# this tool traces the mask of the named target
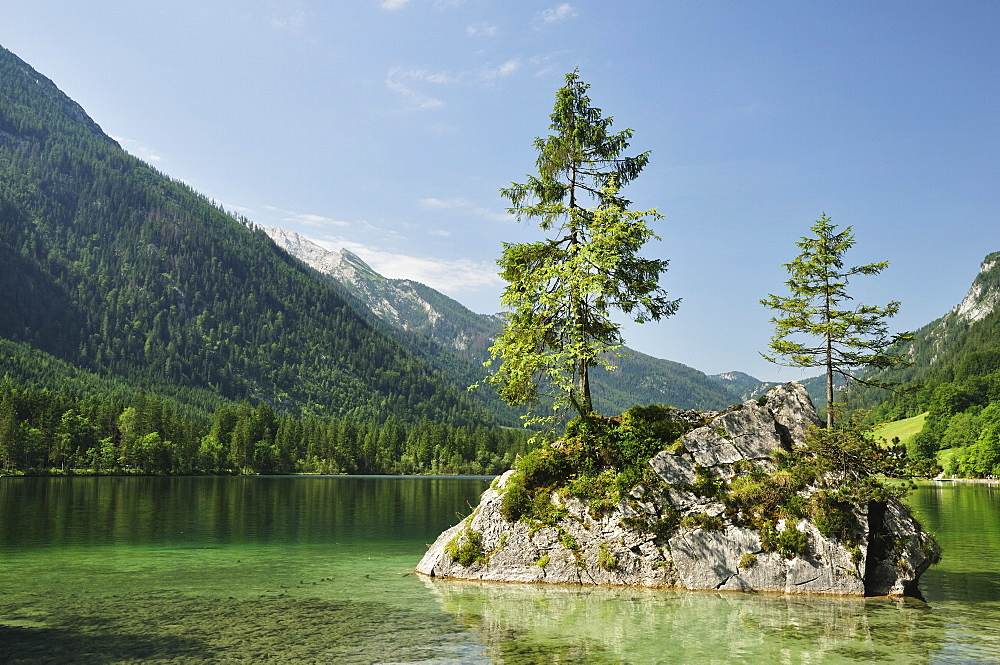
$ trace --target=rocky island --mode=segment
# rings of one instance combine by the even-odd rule
[[[469,517],[440,535],[416,567],[418,572],[433,578],[515,582],[852,595],[859,596],[916,595],[919,576],[939,558],[939,547],[910,514],[897,491],[873,477],[881,451],[869,442],[826,436],[804,387],[794,382],[771,390],[766,396],[738,404],[721,413],[679,410],[662,407],[637,407],[614,419],[598,418],[568,426],[565,438],[531,453],[493,482]]]

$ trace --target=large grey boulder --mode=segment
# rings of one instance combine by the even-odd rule
[[[659,479],[657,486],[639,485],[612,510],[591,510],[588,500],[554,491],[550,498],[561,516],[551,525],[531,520],[507,521],[500,512],[503,494],[515,471],[498,476],[469,517],[440,535],[416,567],[418,572],[433,578],[522,582],[855,595],[900,595],[915,592],[917,579],[938,556],[938,545],[919,527],[904,505],[894,499],[850,505],[849,512],[857,525],[850,543],[826,535],[809,519],[776,524],[767,548],[764,535],[733,510],[724,497],[701,495],[694,486],[701,476],[728,484],[749,470],[774,471],[776,457],[802,445],[809,427],[820,423],[804,387],[794,382],[771,390],[764,399],[745,402],[723,413],[703,415],[707,423],[688,432],[669,450],[662,450],[648,462]],[[773,534],[790,530],[808,543],[804,553],[774,551]],[[820,489],[811,486],[799,492],[804,501]],[[654,527],[672,518],[668,529]]]

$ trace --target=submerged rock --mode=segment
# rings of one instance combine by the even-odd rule
[[[879,495],[879,500],[845,502],[837,488],[862,481],[857,473],[822,474],[809,486],[792,485],[792,474],[779,468],[781,457],[806,448],[806,432],[820,422],[804,388],[796,382],[772,389],[764,399],[742,403],[721,414],[703,414],[702,424],[648,460],[652,479],[641,482],[611,508],[557,488],[550,492],[551,519],[506,519],[501,508],[505,491],[517,471],[510,470],[495,480],[471,515],[439,536],[417,566],[417,572],[436,578],[521,582],[881,596],[915,594],[917,579],[939,557],[939,547],[895,497]],[[800,509],[772,512],[749,505],[746,496],[774,495]]]

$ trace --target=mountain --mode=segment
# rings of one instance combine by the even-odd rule
[[[151,389],[205,412],[227,400],[261,401],[292,413],[414,421],[425,419],[456,424],[490,422],[490,417],[424,359],[375,326],[336,289],[276,247],[264,232],[214,206],[208,199],[128,154],[48,79],[5,49],[0,49],[0,338],[9,342],[0,358],[0,376],[16,374],[24,384],[60,390],[68,367],[126,390]],[[35,366],[25,360],[37,352],[54,360]]]
[[[932,373],[943,379],[953,378],[956,372],[967,373],[958,366],[968,363],[967,356],[993,350],[1000,346],[1000,338],[993,335],[997,327],[997,310],[1000,303],[1000,251],[985,256],[979,271],[963,300],[942,317],[930,323],[914,333],[914,340],[906,346],[911,366],[893,375],[898,379],[916,380]]]
[[[761,380],[742,372],[736,371],[713,375],[709,377],[723,385],[735,395],[738,401],[744,401],[758,397],[762,395],[772,388],[783,385],[779,382],[769,382]],[[815,407],[825,414],[826,402],[826,391],[825,376],[822,375],[800,379],[794,379],[805,387]],[[837,375],[833,378],[835,389],[840,389],[846,385],[846,380]]]
[[[485,375],[481,364],[489,357],[489,347],[505,325],[501,314],[485,315],[475,313],[444,294],[412,280],[385,278],[348,250],[333,252],[325,249],[297,233],[276,226],[264,229],[280,247],[332,280],[346,293],[355,298],[379,319],[391,326],[432,340],[443,353],[465,359],[459,370],[452,361],[452,371],[456,371],[470,384]],[[625,347],[626,357],[615,360],[616,369],[608,372],[598,371],[593,374],[595,402],[600,412],[620,413],[637,404],[665,404],[682,408],[721,409],[739,400],[739,396],[726,385],[682,364],[656,358]]]
[[[739,402],[754,398],[765,393],[769,389],[779,384],[772,382],[765,382],[743,372],[733,371],[709,376],[714,380],[727,387],[728,390],[739,398]]]
[[[977,275],[965,298],[949,314],[960,320],[970,324],[980,321],[997,310],[1000,300],[1000,252],[995,252],[986,256],[980,267],[980,271]]]
[[[854,384],[848,388],[847,401],[852,408],[875,409],[875,415],[884,421],[917,415],[927,409],[936,386],[973,376],[983,376],[1000,368],[1000,251],[986,255],[966,296],[945,315],[929,323],[913,333],[913,340],[902,345],[899,350],[907,355],[908,365],[878,372],[861,372],[860,377],[899,385],[895,393]],[[763,382],[741,372],[731,372],[712,376],[742,399],[748,399],[778,384]],[[824,376],[801,379],[817,408],[824,408],[826,402]],[[835,377],[835,389],[840,391],[847,385],[842,377]]]
[[[278,227],[265,227],[264,231],[274,240],[277,245],[322,274],[333,279],[335,284],[358,300],[379,319],[401,329],[425,336],[458,353],[478,362],[488,358],[488,348],[503,326],[503,317],[499,315],[481,315],[473,312],[456,301],[425,285],[409,279],[393,279],[382,276],[365,263],[361,258],[345,249],[335,252],[327,250],[300,234]]]
[[[994,252],[987,255],[981,264],[980,269],[964,299],[943,316],[915,331],[913,340],[900,347],[910,362],[908,366],[874,374],[875,379],[898,383],[903,388],[890,395],[866,390],[856,391],[852,399],[861,406],[877,406],[877,414],[887,420],[916,415],[928,409],[939,385],[964,381],[969,378],[986,376],[1000,370],[1000,252]]]
[[[929,476],[941,471],[949,475],[984,478],[1000,476],[1000,251],[986,256],[965,298],[945,315],[915,332],[913,340],[901,348],[913,363],[901,370],[874,375],[877,379],[897,381],[902,385],[886,398],[862,390],[851,397],[863,407],[874,403],[873,416],[879,420],[890,421],[926,413],[921,430],[906,443],[908,457]]]

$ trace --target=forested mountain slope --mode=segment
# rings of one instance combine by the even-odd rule
[[[946,472],[967,476],[1000,476],[1000,306],[1000,251],[987,255],[966,297],[946,315],[915,332],[913,341],[904,346],[912,362],[909,367],[877,375],[877,379],[897,381],[902,387],[877,404],[873,414],[880,420],[894,420],[927,412],[922,431],[908,444],[908,452],[915,460],[925,460],[930,471],[935,463],[941,464]],[[853,397],[858,404],[875,403],[879,395],[864,391]]]
[[[942,317],[915,331],[913,340],[903,347],[910,362],[908,366],[878,373],[874,378],[898,383],[905,389],[889,395],[880,392],[862,391],[854,397],[860,405],[878,404],[877,413],[886,421],[919,414],[929,408],[934,392],[939,385],[990,374],[1000,369],[1000,260],[1000,251],[986,256],[964,300]]]
[[[445,367],[451,367],[457,381],[474,382],[484,375],[483,361],[489,359],[489,348],[504,325],[503,315],[478,315],[442,293],[413,280],[385,278],[348,250],[332,253],[297,233],[277,227],[267,227],[266,231],[279,246],[334,281],[387,324],[430,340],[435,346],[431,356],[459,356],[464,362],[442,361]],[[620,413],[637,404],[664,404],[681,408],[721,409],[738,400],[738,395],[723,384],[690,367],[625,348],[626,357],[614,360],[618,369],[608,372],[601,370],[592,373],[595,403],[599,412],[613,414]]]
[[[172,394],[180,401],[209,409],[224,400],[262,400],[283,411],[382,419],[392,416],[411,422],[424,418],[457,424],[485,421],[484,413],[424,361],[372,326],[334,289],[273,244],[263,231],[234,219],[200,195],[129,155],[55,85],[7,50],[0,52],[0,337],[46,353],[104,379]],[[28,377],[28,383],[44,384],[45,377]],[[8,360],[0,356],[0,377]]]

